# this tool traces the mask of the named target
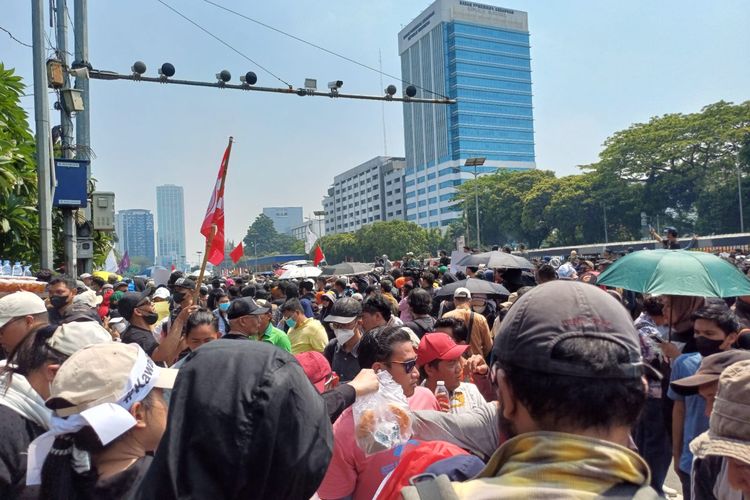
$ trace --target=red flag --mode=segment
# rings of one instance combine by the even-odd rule
[[[314,266],[318,266],[319,263],[325,260],[325,256],[320,246],[321,245],[318,245],[315,250],[314,255]]]
[[[236,264],[244,254],[244,250],[242,241],[230,252],[230,256],[232,260],[232,262]]]
[[[226,176],[233,139],[230,137],[229,143],[225,151],[220,167],[216,182],[206,214],[200,232],[209,240],[212,235],[212,227],[216,226],[216,232],[213,238],[210,242],[210,248],[207,253],[207,260],[214,265],[219,265],[224,258],[224,183]]]

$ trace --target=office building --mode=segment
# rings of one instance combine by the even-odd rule
[[[281,234],[288,234],[292,228],[302,225],[303,221],[303,211],[302,207],[267,207],[263,209],[263,214],[271,219],[277,232]]]
[[[399,32],[399,51],[401,58],[403,80],[418,86],[417,96],[431,98],[446,96],[458,101],[453,105],[403,104],[406,163],[405,182],[407,219],[426,227],[445,227],[461,215],[460,208],[451,201],[458,185],[473,177],[473,167],[465,167],[467,158],[486,158],[485,164],[477,169],[478,174],[494,172],[499,169],[520,170],[535,168],[529,35],[527,13],[465,0],[437,0]]]
[[[157,202],[157,239],[158,243],[157,247],[158,263],[168,268],[174,265],[178,269],[184,268],[186,261],[185,228],[184,217],[184,194],[182,186],[170,185],[156,186]]]
[[[405,159],[401,157],[389,157],[379,156],[334,177],[334,184],[329,189],[323,200],[323,205],[325,212],[325,234],[352,232],[366,224],[378,221],[401,220],[405,219],[404,196],[404,180]]]
[[[145,259],[146,266],[152,266],[155,261],[154,230],[154,221],[152,213],[148,210],[138,209],[130,209],[117,212],[116,219],[116,233],[118,238],[117,247],[118,252],[123,256],[126,251],[132,263],[134,258],[140,258]]]
[[[324,223],[323,219],[315,218],[316,219],[307,218],[301,225],[291,228],[288,234],[299,240],[306,241],[307,237],[308,229],[314,234],[317,239],[325,235]]]

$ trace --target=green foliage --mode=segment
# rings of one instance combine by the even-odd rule
[[[29,130],[27,113],[20,106],[20,97],[24,92],[24,86],[20,77],[16,76],[13,70],[7,69],[0,62],[0,256],[7,259],[33,262],[37,262],[39,236],[38,231],[36,166],[34,157],[35,151],[34,139]]]
[[[454,246],[448,234],[443,235],[438,228],[425,229],[414,223],[400,220],[393,220],[385,222],[381,221],[366,225],[353,233],[343,233],[323,236],[318,241],[329,263],[336,263],[348,260],[355,261],[372,262],[377,256],[388,255],[390,259],[401,259],[409,250],[419,257],[436,256],[439,249],[451,250]]]
[[[737,105],[722,101],[705,107],[700,113],[666,115],[615,133],[606,141],[598,162],[581,167],[585,174],[556,178],[551,171],[500,172],[469,181],[459,187],[456,197],[466,213],[470,242],[475,242],[475,192],[479,193],[481,239],[485,246],[510,242],[526,242],[530,247],[605,242],[605,211],[607,236],[610,241],[641,239],[641,212],[645,212],[651,223],[672,224],[682,233],[697,232],[701,234],[735,232],[739,230],[737,171],[741,172],[743,198],[750,199],[750,101]],[[750,201],[745,201],[744,208],[745,220],[750,220]]]
[[[260,214],[250,226],[243,241],[245,245],[244,251],[246,255],[254,256],[256,251],[258,256],[278,254],[300,254],[304,252],[304,242],[289,235],[279,234],[276,230],[271,219],[264,214]]]

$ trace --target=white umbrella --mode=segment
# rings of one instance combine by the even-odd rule
[[[319,276],[323,272],[320,268],[309,266],[305,266],[303,267],[295,267],[285,270],[279,277],[279,279],[299,279],[310,278]]]

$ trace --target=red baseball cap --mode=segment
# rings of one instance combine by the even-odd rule
[[[303,369],[307,377],[310,381],[320,393],[324,392],[325,382],[330,376],[332,372],[330,365],[325,357],[321,353],[314,351],[300,353],[295,355],[295,357]]]
[[[467,345],[457,345],[449,335],[441,332],[425,334],[421,340],[417,352],[417,365],[422,366],[434,360],[450,360],[457,359],[471,346]]]

